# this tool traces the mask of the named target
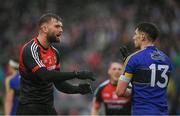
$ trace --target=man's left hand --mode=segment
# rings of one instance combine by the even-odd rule
[[[90,84],[79,84],[78,88],[79,86],[79,93],[83,95],[86,94],[91,93],[92,95],[92,92],[93,94],[92,89]]]

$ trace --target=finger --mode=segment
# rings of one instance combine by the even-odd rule
[[[92,77],[90,77],[90,80],[94,81],[96,80]]]
[[[123,57],[127,57],[129,53],[128,54],[128,50],[126,46],[121,46],[120,49],[121,54]]]
[[[124,57],[126,52],[124,47],[120,47],[120,51],[123,57]]]
[[[124,53],[128,54],[128,50],[126,46],[123,46],[124,50]]]
[[[122,50],[123,48],[123,53],[125,53],[126,55],[127,51],[127,49],[124,45],[123,47]]]
[[[93,94],[93,91],[91,85],[90,88],[90,94]]]

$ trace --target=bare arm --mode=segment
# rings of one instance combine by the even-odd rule
[[[101,103],[97,102],[94,98],[93,101],[91,111],[91,116],[98,116],[99,114],[99,110],[101,106]]]
[[[6,90],[5,99],[4,108],[5,112],[4,110],[5,114],[6,115],[10,115],[12,109],[13,101],[14,91],[11,89],[10,88],[8,84],[9,84],[9,80],[10,79],[6,80]]]
[[[87,83],[81,84],[80,84],[77,86],[70,84],[66,82],[61,82],[55,81],[54,84],[57,89],[62,92],[69,94],[79,94],[77,93],[85,95],[84,94],[92,93],[91,85]]]
[[[128,88],[129,83],[131,79],[131,78],[128,77],[124,75],[121,75],[119,80],[118,83],[116,90],[116,91],[117,96],[121,97],[119,96],[127,97],[131,95],[131,90],[132,92],[131,88]]]

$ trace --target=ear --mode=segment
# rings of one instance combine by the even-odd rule
[[[111,73],[110,69],[108,69],[108,75],[112,74]]]
[[[146,39],[146,34],[145,33],[141,33],[141,39],[142,41]]]
[[[48,32],[48,28],[47,25],[42,25],[41,27],[43,32],[47,33]]]

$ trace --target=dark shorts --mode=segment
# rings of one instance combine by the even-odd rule
[[[25,105],[19,104],[17,111],[17,113],[15,114],[20,115],[57,115],[55,108],[52,106],[46,105],[32,104]]]

